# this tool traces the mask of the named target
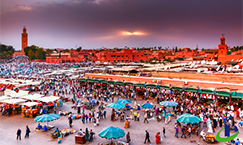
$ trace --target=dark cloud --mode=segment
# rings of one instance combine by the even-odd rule
[[[19,37],[23,26],[26,26],[29,33],[30,44],[40,45],[44,47],[61,47],[70,48],[76,45],[80,45],[86,48],[96,48],[104,46],[111,47],[136,46],[140,47],[145,46],[177,46],[182,47],[187,46],[193,48],[197,45],[206,48],[215,48],[219,42],[219,37],[223,32],[226,36],[226,40],[230,46],[242,45],[242,1],[214,0],[194,1],[196,0],[105,0],[87,0],[77,1],[79,0],[68,1],[64,1],[60,3],[55,2],[49,3],[38,3],[28,6],[32,8],[28,10],[21,9],[6,13],[1,15],[1,27],[2,43],[6,42],[18,47],[21,38],[16,39],[16,35]],[[133,32],[138,31],[147,34],[142,36],[121,36],[119,32],[126,31]]]

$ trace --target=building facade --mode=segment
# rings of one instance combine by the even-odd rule
[[[103,63],[105,62],[112,63],[121,63],[138,62],[142,60],[147,62],[148,58],[144,52],[144,51],[129,49],[120,49],[122,50],[117,50],[106,52],[100,52],[96,53],[96,54],[97,61],[99,61]]]

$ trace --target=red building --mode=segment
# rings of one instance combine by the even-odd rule
[[[119,50],[115,49],[108,52],[100,52],[96,53],[97,61],[103,62],[107,62],[116,63],[122,62],[126,63],[131,62],[139,62],[140,60],[147,61],[148,59],[144,51],[139,50],[127,49],[123,49]]]
[[[57,52],[53,53],[46,57],[46,62],[51,63],[61,63],[72,62],[76,62],[76,63],[85,61],[92,57],[90,53],[91,52],[87,52],[83,51],[78,52],[74,50],[70,50],[70,52],[69,53]]]

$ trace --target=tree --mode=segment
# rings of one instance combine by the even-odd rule
[[[44,48],[38,48],[35,54],[36,59],[46,59],[46,52],[42,49]]]
[[[54,50],[48,49],[46,50],[46,54],[51,54],[53,51]]]
[[[79,47],[75,50],[79,52],[82,50],[82,47]]]
[[[25,54],[27,57],[30,50],[31,50],[35,53],[37,51],[38,47],[34,45],[30,45],[32,46],[29,46],[25,48],[24,49]]]
[[[178,52],[178,49],[176,45],[175,50],[175,52]]]
[[[35,58],[35,54],[33,50],[32,52],[31,48],[28,53],[29,60],[34,60]]]
[[[62,50],[65,52],[69,52],[69,49],[64,49],[66,50]]]

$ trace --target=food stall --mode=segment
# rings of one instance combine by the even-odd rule
[[[20,104],[22,105],[22,109],[21,107],[22,111],[21,116],[26,117],[32,118],[37,116],[39,111],[38,104],[40,103],[34,102],[28,102]]]
[[[4,104],[3,108],[4,106],[4,112],[3,110],[2,115],[10,116],[12,114],[16,114],[21,113],[21,108],[20,103],[26,102],[26,100],[22,99],[14,99],[10,98],[12,99],[1,100],[0,103],[3,103]]]

